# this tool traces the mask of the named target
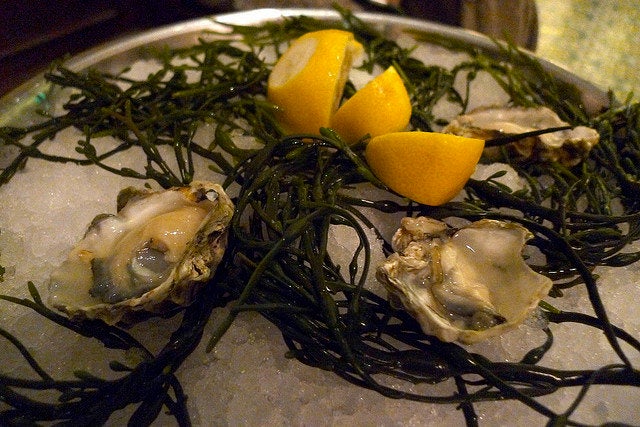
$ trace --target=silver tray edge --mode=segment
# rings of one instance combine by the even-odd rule
[[[65,64],[70,70],[79,71],[92,67],[103,69],[107,67],[111,71],[116,72],[128,65],[145,47],[165,45],[180,47],[195,43],[199,35],[206,31],[217,31],[224,32],[229,29],[223,24],[248,25],[256,25],[269,21],[303,15],[323,20],[337,20],[340,16],[337,11],[325,9],[265,8],[207,16],[156,28],[125,36],[89,49],[68,59]],[[365,22],[382,26],[399,27],[406,30],[417,30],[435,34],[477,47],[490,53],[498,53],[498,42],[481,33],[422,20],[379,13],[357,12],[354,15]],[[551,61],[538,57],[532,52],[524,50],[526,54],[536,59],[547,72],[559,79],[574,86],[580,91],[585,108],[589,114],[594,114],[608,106],[610,101],[608,92],[588,81],[577,76],[562,66]],[[0,98],[0,126],[11,122],[25,110],[32,106],[34,98],[41,92],[46,92],[48,85],[44,80],[44,72],[40,72]]]

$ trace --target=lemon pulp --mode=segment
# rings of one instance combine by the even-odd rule
[[[331,126],[346,142],[353,144],[366,135],[371,137],[403,130],[407,127],[411,116],[411,102],[403,81],[396,69],[392,66],[376,77],[359,90],[340,107],[333,117]]]
[[[362,51],[362,45],[355,40],[353,34],[344,30],[329,29],[306,33],[294,41],[276,63],[268,79],[267,90],[267,99],[278,107],[276,117],[286,133],[318,133],[321,127],[328,127],[340,101],[353,61]]]

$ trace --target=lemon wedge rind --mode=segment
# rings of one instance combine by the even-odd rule
[[[431,132],[412,131],[390,133],[371,138],[365,149],[365,157],[374,174],[393,191],[416,202],[433,206],[444,204],[454,198],[462,189],[474,171],[484,148],[484,141],[480,139],[470,138],[447,134]]]
[[[369,82],[341,105],[332,117],[331,126],[344,140],[351,144],[355,143],[367,135],[371,137],[401,131],[406,129],[411,116],[411,101],[403,81],[395,68],[391,66]]]
[[[307,33],[296,39],[275,64],[267,81],[267,99],[277,107],[276,117],[286,133],[318,133],[321,127],[329,127],[331,118],[337,109],[353,62],[361,55],[363,48],[350,32],[334,29],[326,29]]]

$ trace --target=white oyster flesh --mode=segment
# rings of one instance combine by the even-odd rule
[[[485,140],[507,135],[516,135],[538,130],[569,126],[567,122],[561,120],[557,114],[547,107],[481,107],[457,117],[448,124],[442,131],[448,133],[464,136],[478,138]],[[585,126],[578,126],[571,129],[563,130],[523,139],[512,143],[508,145],[512,154],[524,159],[533,159],[545,161],[558,161],[569,166],[576,165],[586,157],[591,149],[599,140],[599,135],[597,131]],[[493,147],[484,149],[489,154],[498,149]]]
[[[141,312],[159,313],[168,308],[190,304],[199,288],[212,276],[224,253],[227,241],[227,231],[234,209],[233,204],[220,185],[208,182],[195,182],[188,186],[159,191],[138,190],[130,188],[121,191],[118,197],[118,211],[116,215],[102,214],[94,219],[82,239],[71,251],[63,264],[52,273],[49,285],[49,303],[74,319],[97,318],[111,324],[132,319]]]
[[[481,220],[459,229],[454,229],[442,222],[424,217],[411,218],[405,217],[392,240],[393,253],[378,267],[376,277],[386,287],[392,302],[399,302],[419,323],[426,334],[433,335],[446,342],[458,341],[468,345],[500,334],[521,324],[550,290],[552,283],[550,279],[533,271],[525,262],[522,256],[526,241],[533,236],[526,228],[514,223],[492,220]]]

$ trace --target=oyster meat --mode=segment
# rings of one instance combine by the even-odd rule
[[[459,116],[450,122],[441,132],[487,140],[508,135],[516,135],[537,130],[568,126],[568,123],[560,119],[556,113],[547,107],[480,107],[468,113]],[[542,161],[557,161],[567,166],[573,166],[581,162],[588,154],[591,149],[599,140],[599,135],[597,131],[591,128],[583,126],[577,126],[570,129],[562,130],[533,137],[528,137],[508,144],[507,147],[511,155],[522,160],[530,159]],[[498,152],[498,147],[485,147],[485,154],[494,159]]]
[[[119,192],[117,214],[98,215],[91,223],[83,238],[72,250],[63,264],[52,273],[49,285],[49,303],[74,319],[101,319],[110,324],[133,321],[141,313],[160,313],[170,307],[189,305],[199,288],[212,276],[224,253],[227,242],[228,226],[234,211],[233,203],[219,184],[201,181],[186,187],[177,187],[160,191],[140,190],[128,188]]]
[[[387,289],[391,302],[400,303],[420,324],[424,332],[446,342],[458,341],[469,344],[500,334],[519,325],[548,293],[552,285],[551,279],[533,271],[523,260],[522,251],[526,242],[532,235],[527,229],[515,223],[492,220],[481,220],[459,229],[451,228],[443,222],[425,217],[404,217],[392,240],[393,253],[377,268],[376,277]]]

